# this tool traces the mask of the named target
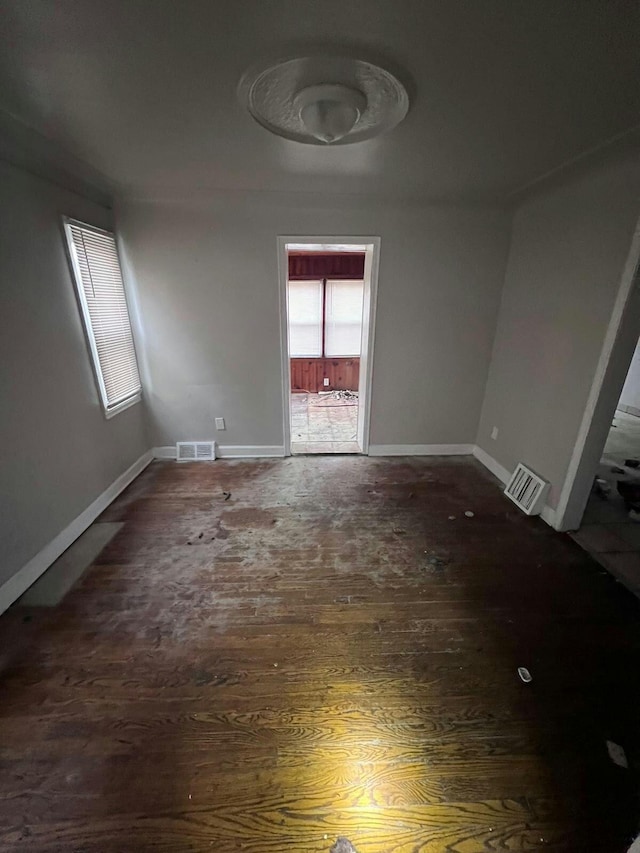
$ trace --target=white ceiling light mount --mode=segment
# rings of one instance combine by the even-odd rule
[[[239,87],[239,95],[256,121],[273,133],[301,143],[320,145],[345,145],[369,139],[396,126],[407,115],[409,100],[405,87],[391,72],[369,61],[344,57],[315,56],[294,58],[262,66],[245,73]]]
[[[333,143],[347,136],[352,130],[367,107],[367,99],[362,93],[355,89],[339,84],[322,84],[308,87],[297,93],[294,98],[294,107],[298,112],[305,127],[319,142]]]

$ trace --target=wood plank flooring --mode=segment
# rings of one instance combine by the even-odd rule
[[[518,513],[488,473],[469,459],[374,459],[363,457],[300,457],[278,460],[182,464],[155,462],[99,519],[124,525],[73,590],[54,610],[14,608],[1,618],[0,729],[0,850],[7,851],[156,852],[180,851],[326,853],[339,834],[348,837],[360,853],[461,853],[544,850],[562,853],[623,853],[640,822],[637,778],[640,732],[640,604],[569,539]],[[606,740],[624,745],[631,767],[619,768],[607,757]],[[533,682],[525,686],[516,675],[520,664],[532,670]]]

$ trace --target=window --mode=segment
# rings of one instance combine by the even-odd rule
[[[364,284],[363,280],[324,280],[288,281],[289,356],[293,358],[308,357],[360,357],[361,347]]]
[[[330,357],[359,356],[361,351],[362,316],[363,312],[363,281],[353,281],[327,280],[326,284],[325,333],[325,356]]]
[[[64,223],[75,284],[104,412],[109,417],[138,401],[141,395],[141,387],[130,321],[114,234],[70,219],[65,219]]]
[[[322,356],[323,343],[322,339],[323,291],[323,282],[319,280],[311,281],[290,281],[288,295],[289,337],[289,350],[291,357],[318,357]]]

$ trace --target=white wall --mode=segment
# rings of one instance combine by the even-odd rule
[[[99,494],[147,450],[142,405],[137,405],[107,421],[102,414],[64,248],[61,216],[66,214],[105,228],[111,224],[110,210],[6,163],[0,163],[0,276],[2,295],[0,318],[0,437],[2,448],[0,464],[0,544],[0,584],[10,578],[81,513]]]
[[[640,210],[640,166],[637,157],[620,157],[540,194],[523,204],[516,212],[513,223],[510,251],[490,371],[477,441],[478,445],[510,472],[519,460],[523,461],[552,483],[549,506],[557,505],[588,398]],[[498,440],[489,438],[493,426],[499,427]]]
[[[380,268],[373,377],[371,444],[474,443],[492,344],[507,251],[508,221],[506,214],[488,209],[425,208],[406,206],[400,208],[362,200],[321,201],[306,197],[265,194],[249,196],[227,195],[210,202],[176,203],[128,202],[117,209],[118,229],[129,275],[134,279],[143,320],[153,444],[166,446],[178,440],[216,437],[222,445],[283,445],[277,246],[277,235],[381,236]],[[214,434],[213,417],[226,417],[227,432]]]
[[[619,402],[619,406],[622,410],[635,415],[640,416],[640,343],[636,347],[622,391]]]

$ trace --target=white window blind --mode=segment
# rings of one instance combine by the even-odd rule
[[[323,300],[323,286],[322,281],[289,281],[288,286],[289,353],[291,357],[322,357],[322,322]]]
[[[361,348],[363,301],[364,281],[328,280],[326,284],[326,307],[325,356],[331,357],[360,356]]]
[[[141,387],[124,287],[114,235],[72,220],[65,219],[65,226],[77,292],[82,310],[83,320],[93,359],[95,372],[105,413],[109,416],[139,398]]]

